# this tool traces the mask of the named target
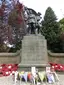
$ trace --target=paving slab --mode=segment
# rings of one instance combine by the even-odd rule
[[[7,76],[5,77],[0,77],[0,85],[33,85],[33,84],[27,82],[27,83],[21,81],[20,83],[18,80],[16,84],[15,84],[13,80],[13,77],[11,76]],[[59,80],[60,81],[53,84],[43,83],[39,85],[64,85],[64,74],[58,74]]]

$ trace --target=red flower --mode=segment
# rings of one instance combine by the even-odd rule
[[[13,71],[17,71],[18,67],[18,64],[2,64],[0,67],[0,74],[1,72],[3,76],[7,76],[11,74]]]
[[[64,71],[64,65],[60,64],[52,63],[50,63],[51,67],[53,68],[57,71]]]
[[[3,67],[4,67],[7,65],[5,64],[0,65]]]

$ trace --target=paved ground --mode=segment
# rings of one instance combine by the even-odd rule
[[[19,82],[19,81],[15,84],[13,80],[12,76],[8,76],[6,77],[0,77],[0,85],[33,85],[29,83]],[[40,85],[64,85],[64,74],[58,74],[59,78],[60,82],[59,80],[60,83],[50,84],[46,84],[48,83],[44,84],[46,83]]]

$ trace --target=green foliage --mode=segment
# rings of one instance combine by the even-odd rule
[[[64,24],[64,18],[62,18],[59,22],[62,24]]]
[[[16,42],[15,48],[12,47],[9,52],[18,52],[16,51],[21,49],[22,42],[21,41],[17,43]]]
[[[45,13],[44,20],[42,22],[42,30],[41,31],[42,35],[44,35],[47,40],[48,48],[49,49],[50,49],[55,52],[56,52],[61,49],[59,47],[60,43],[60,38],[59,40],[60,32],[61,32],[59,23],[55,20],[57,20],[56,15],[55,15],[53,10],[51,9],[53,8],[48,7]]]
[[[59,21],[62,32],[64,32],[64,18],[63,18]]]
[[[0,52],[9,52],[10,48],[8,47],[6,47],[8,46],[2,43],[1,45],[0,43]]]
[[[51,7],[48,7],[45,13],[44,19],[46,22],[47,23],[56,21],[57,19],[54,13],[54,12]]]
[[[59,22],[61,30],[61,35],[60,36],[61,40],[62,44],[61,42],[62,48],[63,53],[64,51],[64,18],[62,18]]]

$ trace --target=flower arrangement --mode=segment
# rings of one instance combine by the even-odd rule
[[[63,64],[51,63],[50,61],[51,68],[52,68],[56,71],[64,71],[64,65]]]
[[[18,64],[1,64],[0,67],[0,74],[2,74],[2,76],[10,76],[8,75],[15,73],[13,72],[17,71],[18,67]]]

